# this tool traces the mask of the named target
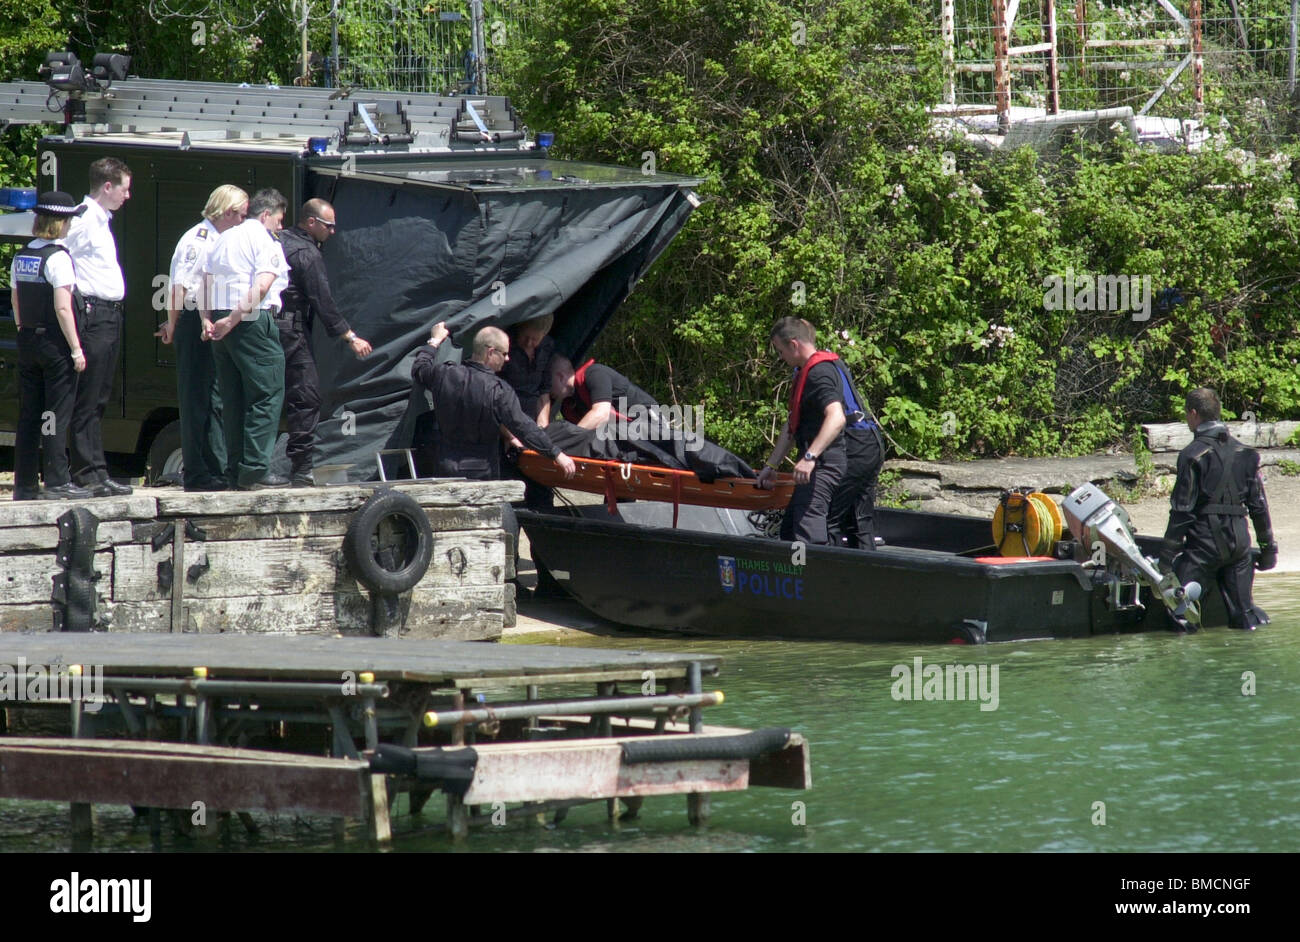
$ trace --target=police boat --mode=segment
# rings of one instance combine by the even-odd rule
[[[992,521],[981,517],[879,508],[875,513],[878,548],[872,551],[778,541],[776,510],[663,500],[662,486],[647,500],[608,499],[602,504],[560,506],[551,512],[519,511],[517,517],[530,542],[533,559],[590,612],[629,627],[725,636],[933,643],[979,643],[1224,625],[1227,615],[1216,591],[1205,595],[1195,583],[1183,587],[1156,565],[1161,539],[1136,535],[1123,509],[1091,483],[1072,491],[1059,505],[1048,494],[1005,492]],[[635,489],[635,474],[628,475],[615,499]]]

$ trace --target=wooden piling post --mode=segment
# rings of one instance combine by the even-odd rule
[[[94,831],[94,819],[93,806],[89,803],[71,802],[70,807],[70,823],[74,849],[80,849],[92,839]],[[74,697],[71,702],[71,730],[73,738],[93,738],[93,721],[85,715],[81,699]]]
[[[1057,41],[1056,0],[1043,0],[1044,42],[1050,44],[1048,55],[1048,83],[1046,109],[1048,114],[1054,115],[1060,112],[1059,69]]]
[[[1195,111],[1195,116],[1199,122],[1204,120],[1203,39],[1202,0],[1191,0],[1189,15],[1192,36],[1193,76]]]
[[[702,826],[707,824],[711,813],[711,805],[710,796],[706,793],[688,793],[687,800],[688,821],[693,826]],[[702,694],[702,671],[698,661],[692,661],[687,668],[688,692],[694,694]],[[700,707],[692,707],[689,716],[689,729],[692,734],[699,734],[703,732],[702,711]]]
[[[1007,0],[993,0],[994,40],[994,81],[995,105],[998,123],[998,134],[1008,134],[1010,123],[1009,111],[1010,107],[1010,79],[1008,45],[1007,10]]]
[[[382,774],[373,774],[368,777],[370,795],[367,803],[368,815],[368,832],[371,840],[386,844],[391,841],[391,826],[387,793],[386,776]]]

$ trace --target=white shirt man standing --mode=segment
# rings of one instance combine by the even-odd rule
[[[288,486],[288,478],[270,474],[270,462],[283,405],[285,360],[273,318],[280,308],[280,293],[286,284],[289,268],[280,245],[271,235],[279,229],[287,207],[287,200],[275,189],[263,189],[254,195],[248,206],[248,219],[222,233],[206,260],[204,286],[199,298],[204,336],[214,342],[213,351],[222,403],[227,452],[226,475],[233,488],[244,490]]]
[[[131,171],[123,162],[114,158],[103,158],[92,163],[89,169],[90,194],[82,201],[87,211],[73,220],[66,242],[76,268],[77,285],[86,302],[86,312],[80,335],[87,365],[78,381],[69,437],[72,479],[77,484],[90,490],[94,496],[130,495],[132,488],[110,480],[103,446],[102,419],[110,399],[119,362],[124,315],[125,285],[110,224],[112,216],[130,197]]]
[[[222,410],[212,345],[205,342],[198,295],[203,289],[205,264],[220,235],[245,221],[250,199],[245,191],[229,184],[218,187],[211,193],[203,211],[204,219],[181,236],[172,258],[169,276],[168,320],[161,325],[156,335],[165,343],[175,343],[176,350],[179,417],[183,461],[182,484],[187,491],[225,490],[227,453]]]

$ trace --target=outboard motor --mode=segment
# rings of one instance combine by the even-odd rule
[[[1201,586],[1194,581],[1181,586],[1173,573],[1161,573],[1155,560],[1144,556],[1136,542],[1126,512],[1098,488],[1086,483],[1069,494],[1062,503],[1061,509],[1070,530],[1078,540],[1080,551],[1086,556],[1100,544],[1103,549],[1106,567],[1148,586],[1162,601],[1174,617],[1199,627]]]

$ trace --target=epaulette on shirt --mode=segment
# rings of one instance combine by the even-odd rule
[[[198,239],[206,240],[208,237],[208,230],[205,228],[200,228],[196,235]]]

